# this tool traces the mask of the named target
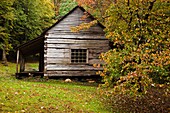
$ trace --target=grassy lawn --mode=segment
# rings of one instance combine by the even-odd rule
[[[25,67],[25,71],[38,71],[39,65],[38,63],[26,63]]]
[[[34,78],[28,78],[20,80],[15,79],[15,77],[10,75],[14,75],[15,71],[15,64],[11,63],[10,62],[8,67],[6,67],[1,64],[0,65],[0,112],[17,112],[36,113],[34,112],[42,113],[40,112],[47,113],[100,113],[110,113],[102,107],[102,104],[99,100],[99,98],[97,92],[97,87],[93,86],[88,86],[78,82],[66,83],[62,81],[56,80],[46,80],[38,77]]]

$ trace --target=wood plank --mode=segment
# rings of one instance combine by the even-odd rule
[[[53,44],[54,43],[59,44],[60,43],[65,44],[63,43],[68,44],[68,43],[77,44],[85,44],[83,43],[88,44],[95,44],[93,43],[97,44],[96,43],[101,44],[105,43],[103,44],[108,44],[108,40],[85,40],[71,39],[47,39],[46,43],[47,41],[48,45],[49,43]]]
[[[26,71],[25,70],[25,57],[24,59],[23,55],[20,54],[20,72]]]
[[[88,58],[91,59],[95,59],[93,58],[98,59],[100,55],[101,54],[93,54],[89,53]]]
[[[70,62],[70,58],[54,58],[56,59],[52,58],[47,58],[47,65],[53,64],[51,65],[62,64],[69,64]]]
[[[86,43],[88,44],[84,43],[80,43],[76,44],[72,43],[73,44],[49,44],[46,46],[50,49],[51,48],[55,48],[53,49],[58,48],[62,48],[60,47],[64,48],[68,48],[66,49],[70,48],[74,48],[72,47],[77,48],[75,47],[84,48],[102,48],[107,47],[107,48],[109,47],[105,44],[100,43],[102,44],[98,43],[100,44],[95,43],[97,44],[93,43],[90,44]],[[101,51],[100,50],[100,52],[101,52]]]
[[[53,33],[60,32],[60,33],[64,32],[73,33],[71,30],[71,27],[74,27],[78,25],[70,26],[61,26],[63,25],[59,26],[54,29],[49,30],[48,33]],[[81,30],[80,33],[92,34],[95,33],[105,33],[101,30],[96,28],[92,28],[85,30]]]
[[[100,35],[104,36],[104,32],[100,32],[97,34],[91,33],[87,34],[86,32],[72,32],[68,30],[69,31],[65,30],[60,30],[57,32],[48,32],[48,36],[47,34],[46,37],[52,35],[53,34],[57,36],[64,35],[80,35],[78,36],[85,35]]]
[[[67,34],[63,34],[55,33],[57,34],[54,33],[52,34],[48,34],[50,35],[46,37],[49,39],[61,39],[59,38],[64,39],[92,39],[96,40],[94,39],[99,40],[109,40],[107,39],[106,39],[104,35],[100,34],[96,35],[98,34],[89,34],[91,35],[87,34],[81,34],[83,35],[79,34],[71,34],[65,33]]]
[[[99,59],[89,59],[89,64],[104,64],[104,61],[102,61]]]
[[[53,76],[87,76],[96,75],[96,72],[98,71],[47,71],[47,74]]]
[[[68,18],[64,18],[62,21],[70,20],[77,21],[77,22],[81,20],[84,20],[82,19],[83,15],[77,15],[73,14],[75,15],[71,14],[66,17]],[[89,18],[88,18],[85,20],[83,21],[88,21],[88,22],[93,20]]]
[[[70,53],[66,53],[65,51],[65,53],[61,52],[55,52],[51,53],[53,52],[48,52],[48,49],[47,51],[47,56],[45,54],[45,57],[54,57],[52,58],[63,57],[67,57],[67,59],[70,55]]]
[[[69,23],[76,22],[81,22],[79,23],[85,22],[89,22],[93,20],[89,18],[87,18],[84,20],[83,21],[82,17],[78,16],[81,18],[75,18],[74,16],[69,18],[68,18],[61,21],[59,24]],[[74,19],[71,19],[72,18]]]
[[[49,71],[46,73],[50,74],[54,74],[52,73],[59,74],[69,74],[82,73],[92,73],[90,72],[96,73],[98,71],[86,71],[88,70],[80,71],[75,71],[71,70],[69,71]]]
[[[52,57],[54,58],[50,57],[47,57],[47,63],[55,63],[63,61],[64,62],[69,62],[70,64],[70,58],[68,57]]]
[[[107,46],[95,48],[90,48],[89,51],[91,53],[98,53],[107,52],[110,48],[110,47],[106,45]]]
[[[87,21],[79,19],[76,19],[72,20],[74,19],[69,19],[65,21],[64,20],[57,24],[54,28],[56,27],[63,26],[61,25],[66,26],[76,26],[81,24],[82,23],[87,23],[91,21]]]
[[[48,50],[48,54],[49,53],[55,53],[53,52],[60,53],[70,53],[70,49],[58,49],[54,47],[55,48],[47,48],[49,49],[44,51],[47,53]]]
[[[78,21],[79,22],[75,22],[75,21],[71,23],[66,22],[61,24],[60,23],[55,26],[48,31],[48,33],[54,32],[57,31],[70,31],[71,33],[71,28],[74,27],[79,26],[81,23],[82,25],[82,23]],[[92,26],[88,29],[84,30],[81,31],[85,31],[88,32],[86,31],[91,32],[100,32],[104,33],[103,29],[98,25],[94,25],[96,26]]]
[[[50,31],[57,30],[59,28],[67,29],[68,28],[79,26],[81,24],[83,24],[79,22],[81,21],[75,22],[77,21],[73,21],[70,23],[71,22],[60,23],[55,26],[51,29],[50,30]],[[87,31],[90,30],[88,31],[92,30],[99,31],[103,31],[103,30],[100,26],[96,25],[95,26],[91,26],[88,30],[87,28]],[[87,23],[82,23],[85,24],[89,24]]]
[[[47,65],[47,71],[56,70],[102,70],[102,68],[96,68],[92,66],[84,65]]]
[[[50,32],[48,32],[49,34],[54,33],[62,33],[60,34],[64,33],[74,34],[76,34],[69,29],[65,29],[61,28],[60,29]],[[103,32],[97,31],[80,31],[79,34],[103,34]]]
[[[46,74],[43,76],[50,76],[48,77],[53,76],[53,77],[56,76],[60,77],[65,76],[70,77],[68,76],[72,77],[76,76],[74,77],[81,76],[96,76],[96,74],[93,75],[93,73],[91,74]],[[99,74],[98,76],[100,76]]]

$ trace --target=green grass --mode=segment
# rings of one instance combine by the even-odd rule
[[[39,113],[72,113],[108,113],[110,112],[104,109],[103,108],[102,103],[98,100],[100,100],[99,97],[97,93],[97,87],[93,86],[87,86],[80,82],[65,83],[64,81],[54,80],[48,80],[41,78],[38,77],[34,78],[26,78],[21,80],[17,80],[14,76],[10,76],[15,73],[15,64],[11,63],[10,62],[8,67],[4,67],[4,66],[0,64],[0,112],[5,112],[3,113],[10,112],[14,112]]]
[[[16,65],[17,64],[13,63],[8,62],[8,66],[4,66],[1,61],[0,64],[0,76],[5,76],[15,74],[16,70]]]
[[[25,71],[33,71],[38,70],[39,66],[39,64],[37,63],[26,63],[25,67]]]

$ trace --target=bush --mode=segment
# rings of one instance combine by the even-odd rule
[[[168,85],[170,81],[170,37],[170,23],[170,2],[167,0],[142,0],[138,1],[124,0],[118,0],[107,9],[105,19],[106,24],[105,25],[106,38],[113,42],[112,49],[106,53],[102,53],[100,57],[105,63],[103,66],[104,70],[99,72],[99,73],[103,78],[104,85],[101,85],[107,87],[107,90],[103,92],[102,98],[106,104],[106,105],[111,107],[114,112],[144,112],[148,113],[161,112],[168,113],[170,109],[170,99],[169,88],[165,85]],[[158,87],[157,84],[163,84],[167,87]],[[155,83],[156,87],[150,87]]]
[[[106,37],[113,42],[113,47],[110,51],[101,54],[100,58],[105,62],[104,67],[103,65],[104,70],[98,73],[103,77],[103,81],[105,82],[105,86],[109,87],[113,87],[119,79],[123,78],[122,77],[130,75],[131,73],[135,73],[139,76],[143,76],[154,81],[152,82],[165,84],[169,83],[170,79],[169,74],[170,76],[170,37],[170,24],[168,24],[170,21],[170,12],[169,14],[170,6],[170,2],[166,1],[158,0],[146,0],[136,1],[118,0],[115,4],[111,4],[106,13]]]

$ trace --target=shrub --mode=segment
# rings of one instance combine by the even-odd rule
[[[112,110],[115,112],[145,112],[149,113],[158,112],[169,112],[170,103],[169,87],[150,87],[153,85],[161,84],[168,85],[170,81],[170,37],[170,1],[166,0],[133,0],[135,1],[127,0],[118,0],[107,9],[106,14],[105,23],[106,28],[105,30],[107,38],[112,42],[113,42],[112,49],[106,53],[102,53],[100,57],[105,63],[103,66],[103,71],[98,72],[103,78],[104,83],[102,86],[108,87],[106,91],[102,92],[102,97],[107,106],[111,106]]]
[[[130,75],[131,73],[135,73],[139,76],[143,76],[153,80],[153,82],[160,83],[164,84],[169,83],[170,79],[169,75],[170,75],[170,34],[170,24],[168,24],[170,21],[170,15],[169,11],[170,7],[170,2],[166,1],[158,0],[144,0],[138,1],[122,0],[118,0],[115,4],[111,4],[106,13],[106,30],[105,28],[106,33],[106,37],[113,42],[113,49],[105,53],[102,53],[100,57],[105,62],[104,67],[103,65],[104,70],[98,73],[102,76],[105,83],[105,86],[109,87],[113,87],[117,81],[122,78],[121,77]],[[129,77],[124,77],[127,78]]]

